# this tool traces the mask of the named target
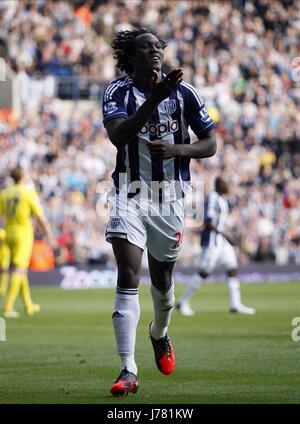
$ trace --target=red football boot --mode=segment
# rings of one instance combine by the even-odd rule
[[[136,393],[138,389],[138,383],[137,376],[134,374],[130,372],[125,368],[126,369],[123,369],[115,382],[112,386],[110,390],[113,396],[126,396],[130,393]]]
[[[156,364],[161,373],[165,375],[169,375],[173,373],[175,368],[176,361],[175,357],[175,353],[172,345],[167,334],[159,340],[154,339],[151,334],[151,326],[152,322],[151,321],[149,328],[150,337],[154,351]]]

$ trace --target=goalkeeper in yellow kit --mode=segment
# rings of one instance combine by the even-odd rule
[[[24,168],[18,167],[12,171],[11,176],[14,181],[14,184],[0,191],[0,214],[4,219],[4,232],[2,231],[2,240],[0,248],[0,294],[4,295],[7,289],[9,264],[11,267],[10,283],[3,310],[4,317],[9,318],[16,318],[20,315],[14,309],[14,303],[19,293],[21,293],[25,309],[28,315],[32,315],[40,310],[40,305],[33,304],[30,294],[28,278],[28,271],[32,250],[34,238],[34,232],[31,218],[36,217],[37,222],[47,235],[50,244],[54,244],[50,228],[45,217],[36,192],[35,190],[24,185],[26,178]]]

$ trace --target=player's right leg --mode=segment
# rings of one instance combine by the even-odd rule
[[[136,331],[140,313],[138,290],[141,267],[142,255],[146,242],[147,235],[143,218],[133,199],[124,201],[124,197],[112,196],[109,201],[112,205],[109,221],[106,230],[106,240],[112,244],[118,270],[118,275],[115,301],[115,305],[112,317],[118,352],[121,360],[121,373],[113,385],[110,390],[113,395],[125,395],[129,393],[136,393],[138,387],[137,372],[137,367],[134,356],[135,350]]]
[[[154,316],[149,328],[150,338],[154,353],[156,365],[162,374],[169,375],[175,371],[176,359],[173,345],[170,340],[168,333],[172,314],[175,304],[175,299],[173,275],[173,270],[178,256],[180,252],[183,236],[184,218],[184,203],[182,199],[174,200],[169,203],[163,203],[162,208],[167,207],[161,215],[159,212],[159,204],[152,203],[153,208],[147,218],[148,230],[148,236],[147,240],[149,269],[151,278],[151,292]]]
[[[148,252],[149,269],[151,278],[151,293],[153,302],[154,318],[149,327],[150,337],[154,352],[156,365],[162,374],[169,375],[174,372],[176,361],[174,349],[168,335],[168,327],[170,323],[175,300],[174,289],[174,282],[172,276],[175,261],[159,261]]]
[[[138,389],[137,370],[137,366],[135,360],[135,346],[137,325],[139,320],[140,312],[138,293],[138,289],[140,277],[142,254],[144,250],[124,239],[111,236],[110,241],[112,245],[118,269],[118,275],[114,311],[112,317],[118,352],[121,364],[120,369],[121,373],[110,389],[111,393],[116,396],[121,395],[126,395],[129,393],[136,393]]]

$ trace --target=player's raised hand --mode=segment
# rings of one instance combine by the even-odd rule
[[[176,87],[182,80],[183,74],[183,70],[180,68],[178,68],[173,70],[161,80],[159,80],[159,73],[155,70],[153,70],[153,75],[152,82],[153,80],[152,88],[151,97],[155,102],[159,103],[163,100],[169,96]]]

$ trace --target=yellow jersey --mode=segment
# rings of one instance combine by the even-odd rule
[[[20,184],[15,184],[0,191],[0,213],[4,218],[4,228],[7,232],[16,230],[17,231],[33,231],[31,216],[42,216],[43,212],[38,196],[35,190],[24,185]]]

